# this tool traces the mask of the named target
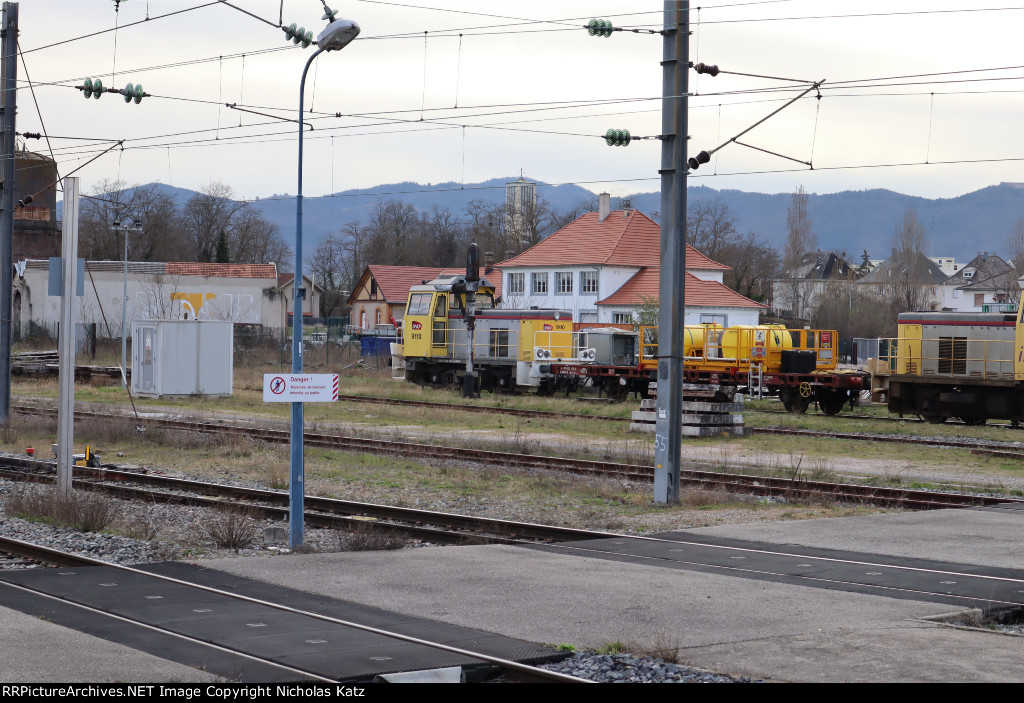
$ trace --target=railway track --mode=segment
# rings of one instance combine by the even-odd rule
[[[806,436],[892,443],[906,443],[927,446],[951,446],[961,448],[997,451],[1000,445],[986,445],[984,441],[970,440],[934,439],[904,436],[896,437],[858,433],[842,433],[807,430],[792,430],[785,428],[749,428],[753,434]],[[462,406],[454,404],[425,401],[406,401],[360,396],[340,396],[342,400],[390,405],[400,405],[409,404],[449,411],[457,410],[478,411],[526,417],[543,417],[557,419],[561,418],[577,420],[596,420],[614,422],[632,422],[631,418],[625,418],[600,415],[576,414],[566,414],[549,411],[535,411],[487,406]],[[863,415],[842,415],[828,416],[823,413],[814,413],[819,416],[847,420],[860,420],[924,424],[921,418],[882,417]],[[767,414],[776,414],[793,417],[786,410],[750,409],[743,411]],[[994,423],[988,426],[1018,429],[1009,423]],[[950,421],[951,426],[968,426],[961,421]]]
[[[515,417],[601,421],[616,423],[632,422],[631,418],[596,414],[570,413],[484,405],[462,405],[450,403],[370,397],[358,395],[340,395],[339,401],[386,405],[398,405],[431,408],[447,412],[458,411],[508,415]],[[917,417],[904,417],[840,414],[831,416],[818,412],[808,412],[807,415],[844,421],[849,420],[860,420],[895,423],[925,424],[925,421]],[[785,410],[754,408],[747,407],[744,413],[770,414],[797,417]],[[988,426],[1012,429],[1024,429],[1024,426],[1016,427],[1010,423],[989,423]],[[947,422],[951,426],[969,426],[961,421],[951,419]],[[771,433],[771,428],[752,428],[753,433]]]
[[[688,487],[793,499],[821,499],[918,510],[991,505],[1018,501],[1014,499],[953,493],[899,489],[793,478],[740,474],[690,468],[681,471],[681,484]],[[653,480],[653,467],[620,463],[459,448],[437,445],[306,433],[306,445],[342,450],[411,457],[421,460],[448,460],[530,470],[549,470],[646,482]],[[220,486],[153,475],[144,476],[111,468],[102,470],[102,477],[127,481],[144,481],[150,486],[182,488],[201,494],[244,496],[250,499],[268,501],[267,510],[284,510],[273,506],[281,504],[283,493]],[[254,438],[271,443],[287,443],[291,439],[288,431],[213,423],[203,423],[163,419],[155,421],[162,427],[184,431]],[[322,505],[325,512],[374,516],[381,519],[392,519],[397,509],[385,506],[310,498],[319,502],[306,504],[314,511],[313,505]],[[52,463],[11,457],[8,462],[19,471],[31,470],[40,471]],[[401,509],[403,515],[419,525],[434,518],[435,512]],[[86,470],[76,466],[76,472],[80,475]],[[436,535],[423,535],[427,539],[437,539]],[[463,524],[462,528],[479,529]]]

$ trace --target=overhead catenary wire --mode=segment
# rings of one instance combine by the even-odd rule
[[[478,115],[474,115],[463,118],[461,116],[456,120],[460,124],[444,124],[447,122],[452,122],[452,118],[438,118],[436,126],[440,128],[458,128],[464,133],[467,128],[471,129],[475,127],[480,128],[484,128],[496,126],[507,126],[505,125],[483,125],[467,124],[462,120],[477,119],[483,118]],[[548,133],[553,135],[566,134],[571,134],[575,136],[596,136],[592,134],[584,134],[580,131],[574,132],[570,130],[565,130],[561,132],[553,130],[547,132],[536,130],[540,133]],[[367,132],[359,130],[360,124],[346,127],[339,127],[337,129],[352,133],[359,132],[363,134],[367,134]],[[866,85],[850,85],[848,90],[877,90],[877,86],[873,87]],[[138,142],[133,143],[129,141],[124,148],[128,149],[141,148]],[[166,148],[168,151],[168,158],[171,147],[168,145],[159,144],[155,145],[147,145],[151,148]],[[733,3],[732,6],[745,5],[755,5],[764,3]],[[425,109],[425,101],[422,95],[420,109],[422,114]],[[362,117],[355,115],[350,116],[346,115],[345,117],[350,117],[353,119],[367,119],[366,117]],[[555,118],[546,118],[548,119],[576,119],[572,116]],[[837,82],[831,81],[831,90],[835,90]],[[954,72],[946,72],[946,75],[961,73],[959,70]],[[1012,80],[1015,78],[1009,77],[1005,77],[998,80]],[[735,92],[729,92],[729,95],[741,95],[741,93]],[[397,130],[390,130],[386,133],[395,133]],[[1011,8],[988,8],[991,9],[1013,9]],[[381,127],[386,127],[389,122],[385,122]],[[338,136],[345,136],[339,130]],[[239,139],[250,139],[253,137],[243,137]],[[153,137],[153,140],[160,139],[163,137]],[[885,79],[876,79],[879,80],[894,80],[891,78]],[[542,121],[544,118],[532,120],[535,121]],[[994,79],[984,78],[981,80],[996,80]],[[231,7],[230,3],[222,3],[219,4],[225,4]],[[421,114],[421,121],[425,122],[429,120],[423,120]],[[222,129],[222,126],[218,124],[218,129]],[[706,6],[704,7],[709,9],[713,6]],[[709,18],[705,17],[704,19],[705,23]],[[509,111],[509,114],[516,114],[512,111]],[[267,23],[274,27],[273,23]],[[239,122],[241,127],[241,115]],[[830,97],[835,94],[829,93]],[[536,131],[534,130],[522,130],[525,131]],[[329,128],[333,131],[335,127]],[[728,5],[723,5],[719,7],[724,7]],[[697,8],[699,13],[701,8]],[[959,81],[949,81],[952,83]],[[931,91],[933,96],[935,91]],[[385,133],[382,129],[380,133]],[[460,45],[461,43],[461,33],[460,36]],[[812,145],[814,138],[812,137]],[[730,104],[726,103],[727,107]],[[208,3],[211,5],[215,3]]]

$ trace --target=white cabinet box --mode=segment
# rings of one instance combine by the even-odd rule
[[[162,396],[205,395],[224,396],[233,394],[233,323],[228,321],[188,320],[139,320],[132,323],[132,390],[136,395],[158,397]]]

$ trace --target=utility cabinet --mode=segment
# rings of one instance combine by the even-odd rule
[[[198,320],[138,320],[132,322],[132,390],[136,395],[153,397],[193,395],[231,396],[233,388],[233,322]]]

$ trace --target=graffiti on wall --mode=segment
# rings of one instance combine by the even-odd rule
[[[221,294],[205,292],[185,292],[177,291],[169,292],[166,297],[159,295],[154,295],[149,291],[141,291],[136,294],[133,315],[140,319],[185,319],[216,320],[260,324],[260,316],[252,295],[230,294]]]

